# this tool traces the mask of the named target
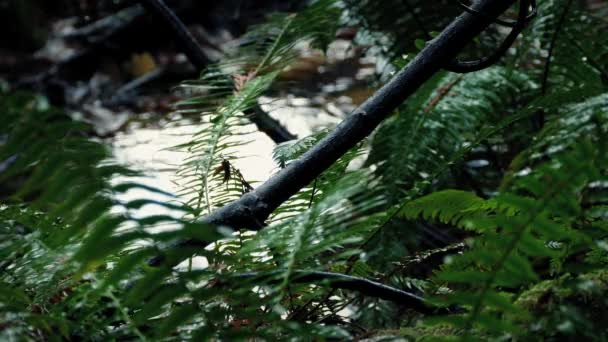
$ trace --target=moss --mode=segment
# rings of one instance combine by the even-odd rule
[[[608,270],[598,270],[577,276],[565,275],[557,279],[542,281],[520,295],[515,304],[527,310],[532,314],[530,319],[524,320],[520,317],[511,317],[515,320],[528,327],[528,338],[548,338],[560,340],[568,340],[574,338],[602,339],[607,337],[606,326],[608,326],[608,301],[605,296],[608,289]]]
[[[453,337],[459,335],[459,330],[448,324],[424,325],[421,324],[417,326],[413,327],[400,328],[399,335],[404,338],[411,341],[423,341],[432,339],[440,337],[445,338]]]
[[[557,279],[542,281],[520,295],[515,304],[531,311],[536,311],[551,308],[557,298],[558,303],[563,298],[565,298],[572,294],[572,290],[564,286],[565,282],[571,279],[570,275],[566,275]]]
[[[533,311],[541,311],[553,308],[554,304],[559,304],[565,301],[583,302],[592,301],[596,299],[603,299],[605,293],[608,289],[608,270],[599,270],[589,273],[583,274],[575,278],[569,275],[565,275],[557,279],[542,281],[523,293],[516,302],[516,304],[526,309]]]

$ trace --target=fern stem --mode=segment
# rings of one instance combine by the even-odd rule
[[[106,294],[113,302],[116,307],[117,307],[123,318],[128,324],[128,326],[135,334],[141,341],[147,341],[146,337],[139,329],[127,311],[116,296],[109,289]]]
[[[264,58],[258,65],[254,72],[255,75],[259,74],[259,73],[266,65],[272,58],[274,54],[279,46],[281,41],[291,24],[294,16],[289,16],[283,28],[275,40],[271,48],[267,52]]]
[[[290,279],[296,262],[296,257],[298,253],[302,247],[303,239],[306,233],[313,224],[315,220],[311,217],[307,217],[308,219],[304,226],[295,233],[292,239],[293,245],[289,254],[287,261],[286,270],[283,275],[283,280],[279,287],[280,291],[280,294],[278,298],[282,298],[286,289],[289,284]]]
[[[207,214],[211,214],[211,205],[209,193],[209,168],[205,171],[204,178],[204,193],[206,206],[207,210]],[[210,160],[209,165],[210,167],[211,162]],[[213,155],[214,154],[209,155],[212,157]],[[199,205],[200,203],[200,198],[199,200]]]
[[[314,200],[315,195],[317,188],[317,184],[318,178],[316,178],[313,184],[313,188],[312,189],[310,198],[308,206],[308,208],[311,208]]]
[[[548,88],[548,81],[550,70],[551,63],[558,37],[562,29],[563,24],[566,19],[568,13],[572,4],[573,0],[568,0],[564,9],[558,21],[549,46],[547,59],[544,68],[541,88],[541,92],[544,96]],[[544,119],[541,115],[541,118],[544,122]]]

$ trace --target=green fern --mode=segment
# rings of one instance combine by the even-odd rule
[[[403,109],[381,127],[375,137],[369,162],[383,162],[378,171],[388,183],[394,184],[393,196],[400,197],[418,181],[426,181],[437,183],[440,179],[428,179],[435,169],[449,161],[451,156],[458,151],[459,147],[468,145],[475,137],[476,130],[489,120],[500,120],[499,108],[506,108],[509,104],[523,101],[516,94],[524,93],[535,87],[524,74],[499,68],[493,68],[463,77],[453,75],[435,79],[436,86],[425,89],[418,93],[411,105],[405,104]],[[405,139],[399,132],[407,132]]]
[[[344,177],[349,177],[352,172],[347,168],[351,162],[364,153],[365,145],[362,143],[345,154],[328,169],[324,172],[308,186],[302,189],[295,195],[274,211],[269,221],[278,221],[295,216],[305,211],[314,204],[324,200],[328,192],[335,188],[335,183]],[[298,158],[319,141],[328,133],[328,129],[319,131],[301,139],[280,144],[274,149],[273,156],[276,161],[282,168]]]
[[[188,204],[194,207],[199,215],[207,215],[214,209],[220,207],[243,194],[243,183],[240,179],[235,182],[227,182],[222,172],[218,172],[222,167],[222,163],[238,158],[235,150],[247,143],[247,130],[245,126],[250,123],[244,113],[258,105],[258,98],[270,88],[278,73],[291,63],[297,56],[296,46],[302,42],[308,42],[314,47],[325,48],[331,40],[340,15],[334,1],[324,0],[315,2],[300,13],[291,15],[283,14],[275,14],[265,23],[252,28],[243,39],[248,43],[230,53],[228,58],[208,69],[199,80],[184,83],[182,87],[189,91],[202,94],[193,97],[178,104],[179,111],[187,115],[202,113],[202,128],[195,134],[190,142],[175,148],[192,154],[177,172],[184,190],[181,194],[190,199]]]
[[[591,12],[583,10],[578,2],[567,0],[548,0],[539,2],[538,17],[532,24],[530,28],[530,34],[524,37],[524,46],[523,51],[528,54],[517,59],[517,63],[531,68],[531,73],[535,74],[545,91],[552,91],[570,89],[585,89],[586,93],[594,95],[601,91],[606,85],[607,78],[605,57],[608,53],[605,37],[599,33],[607,29],[605,20]],[[540,49],[529,48],[535,44],[540,44]],[[580,44],[585,40],[592,42],[592,44]]]
[[[475,230],[482,235],[470,243],[471,249],[446,266],[437,276],[437,280],[453,284],[459,284],[469,290],[458,289],[451,294],[440,299],[442,303],[464,305],[471,310],[468,314],[445,318],[442,322],[447,322],[464,329],[466,337],[473,328],[496,334],[510,332],[517,335],[519,327],[502,324],[497,314],[507,313],[521,315],[525,313],[515,306],[509,298],[509,290],[535,283],[540,278],[531,262],[531,258],[557,257],[563,259],[569,255],[567,251],[556,253],[548,247],[548,242],[555,241],[574,247],[582,243],[588,244],[590,240],[575,229],[582,211],[580,204],[575,200],[586,186],[601,177],[601,170],[605,170],[605,157],[599,154],[606,146],[603,133],[600,142],[594,145],[588,142],[575,144],[567,151],[539,166],[526,176],[520,176],[513,189],[519,192],[525,191],[527,196],[505,193],[489,201],[484,201],[467,193],[453,192],[435,193],[417,200],[407,205],[402,212],[406,217],[415,218],[421,214],[428,218],[436,217],[444,222]]]

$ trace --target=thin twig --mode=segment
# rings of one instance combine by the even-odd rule
[[[558,37],[573,1],[569,0],[568,1],[558,21],[550,43],[548,51],[548,55],[545,63],[544,68],[541,85],[541,92],[544,96],[548,89],[548,81],[550,72],[550,68],[555,46],[557,42]],[[544,124],[545,118],[544,112],[541,109],[538,113],[536,120],[538,127],[542,128]]]
[[[177,42],[191,63],[199,70],[203,70],[208,65],[212,63],[213,59],[206,55],[194,37],[184,24],[166,4],[161,0],[141,0],[142,5],[148,10],[162,19],[171,29],[177,39]]]
[[[431,112],[444,97],[448,95],[448,94],[454,86],[458,84],[464,77],[464,75],[460,75],[448,84],[442,87],[437,91],[437,95],[429,101],[428,105],[427,106],[424,111],[424,114],[427,114]]]

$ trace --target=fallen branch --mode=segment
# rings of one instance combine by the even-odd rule
[[[447,246],[430,250],[424,251],[409,257],[401,261],[394,263],[397,267],[394,272],[407,275],[407,276],[417,278],[428,277],[430,273],[444,263],[444,257],[451,255],[456,255],[461,253],[466,249],[466,245],[462,242],[458,242]]]
[[[24,78],[17,83],[17,87],[28,86],[33,86],[39,88],[44,88],[44,84],[50,79],[56,76],[73,65],[83,64],[89,60],[95,59],[101,50],[107,43],[110,39],[114,38],[124,31],[137,20],[143,16],[144,10],[138,4],[127,8],[121,11],[111,18],[106,21],[100,20],[103,22],[84,30],[83,34],[93,34],[86,39],[87,46],[81,50],[56,63],[45,72]],[[64,38],[69,39],[74,37],[66,36]],[[79,35],[74,36],[79,38]]]
[[[121,104],[129,103],[129,99],[131,99],[136,90],[148,83],[152,82],[163,76],[166,71],[166,67],[157,67],[157,68],[127,83],[122,86],[108,99],[103,101],[103,104],[108,107],[114,107]]]
[[[378,298],[396,303],[403,306],[421,313],[436,313],[442,310],[429,306],[423,298],[417,295],[377,282],[362,278],[336,273],[317,271],[295,271],[292,275],[291,281],[294,283],[325,283],[332,288],[356,291],[365,296]],[[263,273],[253,272],[241,273],[230,276],[227,284],[238,283],[243,280],[247,280],[264,281],[277,275],[281,271],[275,271],[268,273]]]
[[[279,121],[273,118],[261,108],[261,107],[258,103],[251,108],[244,111],[248,118],[257,126],[258,130],[264,133],[269,137],[277,144],[298,138],[286,129]]]
[[[135,5],[126,8],[110,16],[105,17],[85,26],[75,30],[62,36],[63,39],[67,40],[84,42],[90,44],[95,44],[120,31],[142,17],[145,13],[144,9],[139,5]]]

